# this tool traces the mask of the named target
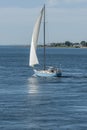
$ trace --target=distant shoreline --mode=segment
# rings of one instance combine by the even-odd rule
[[[46,46],[46,48],[67,48],[65,49],[69,48],[67,49],[72,48],[78,48],[76,49],[81,48],[87,49],[87,47],[77,47],[69,46],[71,47],[65,46],[56,46],[58,47],[52,46]],[[19,47],[30,48],[30,45],[0,45],[0,47]],[[38,46],[38,48],[43,48],[43,46]]]
[[[75,43],[68,41],[64,41],[66,42],[60,42],[54,43],[56,42],[48,43],[45,45],[47,49],[48,48],[87,48],[87,42],[86,41],[82,41],[79,43],[75,42]],[[16,44],[11,45],[13,44],[10,44],[6,45],[0,45],[0,47],[8,46],[7,47],[9,46],[14,47],[12,46],[17,47],[26,47],[30,48],[30,43],[29,45],[27,44],[25,45],[21,44],[23,45],[18,44],[14,45]],[[39,49],[40,48],[44,47],[43,44],[38,44]]]

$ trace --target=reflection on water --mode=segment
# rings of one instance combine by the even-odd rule
[[[39,86],[38,81],[36,77],[31,77],[28,79],[28,83],[29,93],[35,94],[39,92],[38,91]]]

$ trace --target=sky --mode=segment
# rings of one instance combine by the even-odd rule
[[[37,17],[38,16],[40,11],[44,3],[46,6],[46,39],[47,43],[51,42],[63,42],[67,41],[76,42],[87,41],[87,0],[0,0],[0,45],[28,45],[31,43],[31,39],[34,25]],[[39,40],[39,44],[41,42],[43,42]]]

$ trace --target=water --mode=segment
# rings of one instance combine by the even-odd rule
[[[60,66],[60,63],[63,71],[63,73],[62,77],[58,78],[38,78],[32,77],[33,71],[32,73],[32,69],[28,66],[28,61],[29,49],[26,47],[15,47],[4,46],[0,47],[0,130],[87,130],[87,49],[79,49],[49,48],[47,50],[47,58],[46,60],[48,67],[51,63],[51,65]],[[39,49],[38,55],[42,65],[43,57],[42,48],[39,48]]]

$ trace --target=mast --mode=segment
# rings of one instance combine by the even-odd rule
[[[44,12],[43,16],[44,14],[43,19],[44,19],[43,22],[44,22],[43,25],[43,32],[44,30],[43,35],[44,49],[44,71],[46,68],[46,54],[45,41],[45,3],[44,6]]]

